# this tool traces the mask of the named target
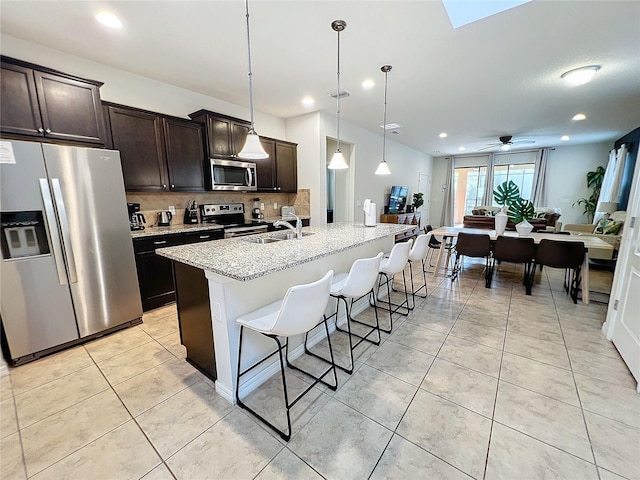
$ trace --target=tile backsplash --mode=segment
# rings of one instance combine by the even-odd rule
[[[155,224],[158,211],[167,210],[169,206],[174,206],[177,212],[172,220],[172,225],[183,224],[184,209],[193,199],[200,205],[206,203],[245,203],[246,218],[251,218],[251,212],[254,198],[260,198],[260,202],[265,204],[263,212],[266,220],[280,218],[282,206],[294,206],[297,215],[310,216],[310,189],[301,189],[296,193],[263,193],[259,192],[247,193],[208,192],[196,193],[186,193],[170,192],[164,193],[126,192],[127,202],[140,203],[141,212],[145,217],[147,227]],[[272,207],[277,203],[277,209]]]

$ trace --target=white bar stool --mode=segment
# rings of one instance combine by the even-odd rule
[[[415,307],[415,299],[416,295],[426,299],[427,295],[426,268],[426,256],[429,249],[429,243],[432,237],[431,232],[427,234],[420,234],[415,240],[409,254],[408,260],[410,272],[411,295],[412,301],[409,310],[413,310]],[[421,262],[423,278],[423,284],[417,289],[415,290],[413,270],[413,263]],[[424,289],[425,293],[423,296],[417,293]]]
[[[410,313],[409,304],[409,300],[404,269],[408,261],[410,251],[412,244],[412,240],[405,242],[396,243],[392,249],[388,258],[383,258],[380,266],[379,273],[378,289],[376,297],[378,301],[383,301],[379,298],[380,288],[385,284],[387,288],[387,300],[388,308],[381,305],[378,308],[388,311],[390,323],[388,331],[380,327],[380,330],[386,333],[391,333],[393,325],[393,313],[398,313],[406,317]],[[391,302],[391,293],[395,274],[402,273],[405,299],[402,303],[398,304]]]
[[[242,408],[247,410],[275,431],[286,441],[290,439],[291,431],[290,409],[307,393],[318,383],[323,383],[333,390],[337,390],[337,377],[326,317],[324,313],[328,304],[333,273],[331,269],[323,278],[312,283],[294,286],[288,289],[283,299],[246,314],[235,320],[240,326],[240,333],[237,376],[236,381],[236,396],[238,405]],[[275,354],[279,357],[283,385],[284,399],[288,428],[287,434],[275,426],[241,401],[239,394],[240,378]],[[324,323],[329,349],[331,366],[319,376],[315,376],[289,363],[288,350],[289,337],[304,334],[316,327],[320,323]],[[277,345],[277,350],[263,358],[256,363],[241,372],[241,366],[243,335],[245,328],[273,339]],[[289,403],[284,364],[285,359],[288,367],[297,370],[314,379],[313,383]],[[330,384],[322,379],[330,372],[333,372],[334,384]],[[283,346],[278,336],[286,338]],[[284,360],[282,353],[285,349]]]
[[[353,352],[364,340],[379,346],[381,340],[380,333],[377,306],[375,299],[374,288],[384,252],[380,252],[377,256],[370,258],[358,259],[352,265],[348,273],[341,273],[333,277],[330,296],[337,298],[336,311],[329,318],[336,316],[336,330],[348,334],[350,353],[350,367],[344,367],[336,364],[337,367],[349,374],[353,373],[354,365]],[[375,327],[351,318],[351,312],[353,303],[366,295],[370,296],[369,302],[373,301],[376,323]],[[346,313],[346,330],[338,326],[338,316],[340,300],[344,302]],[[371,328],[366,334],[359,335],[351,331],[351,321]],[[306,346],[307,335],[305,335],[305,349],[306,353],[326,361],[326,359],[308,350]],[[375,331],[378,335],[376,340],[369,338]],[[356,337],[360,339],[354,345],[352,337]],[[351,300],[349,305],[347,299]]]

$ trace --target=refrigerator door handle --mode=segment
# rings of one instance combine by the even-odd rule
[[[51,181],[55,200],[58,212],[58,216],[60,221],[60,229],[62,234],[63,246],[67,262],[69,273],[69,279],[70,283],[78,283],[75,259],[71,242],[69,223],[61,188],[60,183],[58,178],[52,178]]]
[[[53,256],[60,285],[67,285],[67,276],[64,265],[62,248],[57,224],[50,189],[46,178],[40,178],[39,181],[44,207],[46,217],[49,230],[51,245],[52,243]]]

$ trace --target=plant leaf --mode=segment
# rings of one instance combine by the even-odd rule
[[[535,213],[534,205],[531,201],[519,198],[509,205],[508,214],[510,218],[513,222],[517,224],[524,220],[530,221],[534,217]]]
[[[520,194],[519,187],[511,180],[506,181],[501,184],[497,186],[493,193],[494,197],[494,201],[500,206],[509,206],[513,202],[520,198]]]

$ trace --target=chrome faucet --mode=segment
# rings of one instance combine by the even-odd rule
[[[274,227],[283,226],[295,232],[297,240],[302,239],[302,222],[299,217],[295,215],[291,215],[291,217],[295,218],[296,222],[296,228],[290,223],[286,221],[280,220],[273,223]]]

